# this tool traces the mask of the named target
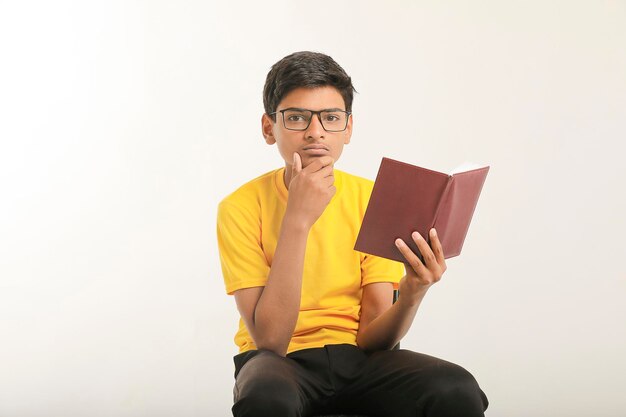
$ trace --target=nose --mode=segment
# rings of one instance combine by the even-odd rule
[[[320,117],[319,113],[317,114],[313,114],[311,118],[311,122],[305,132],[305,137],[308,139],[315,139],[320,138],[320,139],[324,138],[325,131],[321,123]]]

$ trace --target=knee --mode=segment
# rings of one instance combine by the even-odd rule
[[[269,416],[276,417],[297,417],[301,415],[296,401],[294,401],[294,394],[288,395],[278,390],[276,391],[269,389],[265,391],[258,390],[250,393],[238,399],[232,407],[234,417],[265,417]]]
[[[462,367],[449,362],[443,361],[436,369],[429,385],[429,389],[433,406],[437,408],[444,406],[450,411],[443,415],[458,415],[471,416],[478,415],[482,416],[488,405],[488,400],[475,379],[472,374]]]
[[[237,377],[234,390],[234,403],[232,410],[235,417],[251,416],[262,417],[268,416],[285,417],[296,417],[301,415],[301,403],[298,385],[290,368],[284,358],[265,352],[259,352],[259,354],[246,363]]]

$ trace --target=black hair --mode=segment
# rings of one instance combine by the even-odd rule
[[[342,96],[347,111],[351,113],[354,89],[351,79],[340,65],[329,56],[318,52],[302,51],[290,54],[274,64],[267,75],[263,93],[264,110],[268,114],[275,112],[280,101],[291,91],[298,88],[311,88],[329,86],[336,88]]]

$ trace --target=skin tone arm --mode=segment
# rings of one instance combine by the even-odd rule
[[[282,356],[286,354],[288,346],[294,331],[299,313],[305,250],[309,231],[326,207],[336,192],[334,184],[333,168],[334,160],[328,156],[320,157],[303,169],[300,156],[295,152],[289,187],[289,194],[286,211],[283,219],[271,269],[265,287],[256,287],[239,290],[234,293],[239,312],[258,349],[270,350]]]
[[[412,324],[420,304],[429,288],[440,280],[447,267],[445,261],[443,251],[435,230],[431,228],[430,235],[431,247],[418,232],[413,232],[412,237],[424,258],[423,263],[401,238],[396,240],[396,245],[406,260],[405,266],[406,273],[399,283],[399,297],[396,303],[392,305],[392,283],[376,283],[365,286],[363,291],[361,320],[359,330],[357,334],[357,344],[363,349],[369,351],[390,349],[398,343],[406,334]]]

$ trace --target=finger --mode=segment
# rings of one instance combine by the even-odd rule
[[[395,241],[396,246],[400,252],[412,268],[413,268],[415,272],[419,274],[425,267],[424,265],[418,257],[408,246],[401,238],[397,238]]]
[[[300,155],[296,152],[295,151],[293,155],[294,157],[292,167],[292,178],[298,174],[302,171],[302,163]]]
[[[434,227],[430,231],[430,245],[434,253],[437,263],[444,269],[446,268],[444,252],[441,243]]]
[[[334,169],[332,165],[329,165],[324,167],[318,171],[313,174],[322,178],[330,177],[334,176]]]
[[[424,263],[427,268],[430,269],[438,263],[433,252],[428,244],[424,238],[416,230],[411,235],[419,250],[424,260]]]
[[[326,166],[314,174],[320,176],[322,181],[329,186],[330,186],[334,185],[335,179],[334,172],[334,168],[332,164]]]
[[[323,184],[327,187],[333,187],[335,182],[334,176],[332,175],[322,178],[322,184]]]

